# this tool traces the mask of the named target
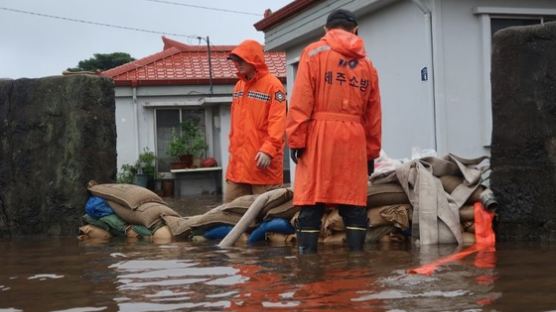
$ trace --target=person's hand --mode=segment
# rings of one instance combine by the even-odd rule
[[[271,157],[265,153],[263,152],[258,152],[255,158],[257,167],[263,169],[267,168],[270,164],[271,162]]]
[[[368,176],[371,176],[374,171],[374,159],[372,160],[370,160],[367,162]]]
[[[303,148],[297,148],[299,149],[292,148],[291,151],[290,155],[293,162],[297,164],[298,160],[302,155],[303,154],[305,149]]]

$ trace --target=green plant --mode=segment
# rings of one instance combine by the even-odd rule
[[[155,178],[155,171],[156,157],[154,153],[147,146],[140,155],[139,153],[138,160],[133,164],[124,164],[118,173],[117,178],[117,182],[120,183],[132,184],[134,181],[134,177],[141,174],[145,175],[153,179]]]
[[[137,169],[136,166],[129,164],[124,164],[118,173],[117,178],[117,182],[120,183],[132,184],[133,182],[134,177],[137,173]]]
[[[153,151],[152,151],[147,147],[146,146],[141,154],[140,154],[135,166],[137,171],[137,173],[146,175],[154,179],[155,175],[155,167],[156,157]]]
[[[199,127],[194,121],[190,120],[184,120],[180,125],[180,133],[173,132],[172,138],[169,144],[168,152],[170,156],[177,157],[184,155],[201,156],[207,147],[204,136]]]

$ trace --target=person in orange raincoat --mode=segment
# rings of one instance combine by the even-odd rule
[[[229,136],[229,160],[226,175],[226,185],[224,193],[224,202],[228,202],[240,196],[250,194],[259,194],[283,184],[283,150],[285,142],[286,98],[284,88],[279,79],[269,72],[264,57],[263,47],[257,42],[253,40],[245,40],[239,46],[232,50],[228,58],[234,63],[239,79],[234,88],[231,109],[231,128]]]
[[[328,17],[324,37],[319,41],[311,44],[303,50],[293,91],[286,129],[292,160],[297,163],[295,177],[293,204],[301,207],[297,228],[298,247],[301,253],[316,252],[321,220],[326,204],[337,205],[346,226],[346,240],[350,250],[362,250],[368,225],[366,209],[368,178],[374,168],[374,159],[378,157],[381,146],[381,106],[377,72],[365,53],[363,40],[357,36],[357,20],[352,12],[340,9],[332,12]]]

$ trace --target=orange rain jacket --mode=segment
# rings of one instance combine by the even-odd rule
[[[263,48],[259,43],[253,40],[246,40],[230,52],[240,57],[245,61],[255,66],[257,74],[250,81],[238,74],[240,79],[236,84],[232,94],[233,98],[231,106],[231,128],[229,136],[229,161],[226,175],[226,179],[232,182],[259,185],[283,184],[283,154],[285,131],[286,109],[286,100],[284,88],[279,79],[269,72],[265,62]],[[259,151],[264,152],[272,158],[271,163],[266,169],[257,168],[255,157]]]
[[[293,204],[298,205],[312,205],[316,203],[345,204],[366,206],[368,177],[367,172],[367,161],[378,157],[381,146],[381,107],[377,71],[366,56],[362,40],[358,36],[340,29],[332,29],[319,41],[311,44],[303,50],[291,99],[286,131],[290,148],[305,148],[304,154],[299,158],[296,169]]]

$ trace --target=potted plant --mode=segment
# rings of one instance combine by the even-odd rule
[[[128,164],[123,164],[117,176],[117,182],[119,183],[132,184],[135,176],[137,173],[137,169],[134,165]]]
[[[119,183],[134,184],[149,188],[154,189],[155,168],[156,162],[156,157],[155,155],[147,146],[139,156],[137,161],[133,164],[123,164],[117,176],[117,182]]]
[[[180,133],[173,132],[172,138],[169,144],[168,151],[169,155],[180,159],[181,164],[179,165],[183,168],[189,168],[193,166],[193,157],[200,157],[207,147],[203,134],[197,124],[191,120],[185,120],[180,125]]]
[[[135,176],[134,183],[154,190],[155,169],[156,155],[147,147],[145,147],[142,152],[139,156],[135,166],[137,171]]]

